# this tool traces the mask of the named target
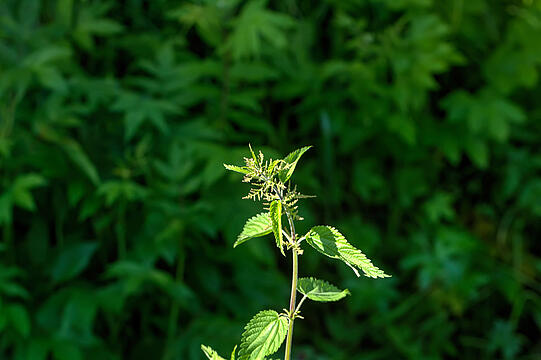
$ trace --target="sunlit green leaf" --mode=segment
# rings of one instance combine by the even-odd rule
[[[228,170],[236,172],[243,174],[247,174],[248,172],[248,170],[243,167],[241,167],[233,165],[224,164],[224,167]]]
[[[287,156],[283,160],[286,165],[284,169],[280,172],[279,176],[281,181],[284,182],[288,181],[292,175],[300,158],[305,152],[311,148],[311,146],[306,146],[296,150],[292,152]]]
[[[326,302],[337,301],[341,299],[350,294],[349,289],[341,290],[325,281],[316,279],[311,277],[309,278],[299,278],[298,281],[297,290],[308,298],[314,301],[322,302]]]
[[[278,200],[274,200],[270,205],[269,209],[269,213],[272,225],[272,230],[274,234],[276,242],[277,247],[280,249],[281,253],[285,256],[284,249],[282,229],[282,221],[281,223],[282,215],[282,203]]]
[[[362,270],[365,276],[375,278],[390,277],[375,266],[371,262],[362,251],[351,245],[340,232],[333,227],[329,226],[315,226],[306,235],[306,240],[310,245],[323,254],[329,257],[341,260],[353,269],[356,275],[360,276],[358,269]]]
[[[236,241],[233,246],[235,247],[255,237],[265,236],[273,231],[271,219],[269,213],[261,213],[249,219],[245,224],[242,231],[238,236]]]
[[[224,358],[218,355],[216,351],[214,351],[211,347],[203,345],[201,345],[201,348],[204,353],[209,360],[225,360]]]
[[[287,333],[288,321],[286,317],[280,316],[277,312],[270,310],[266,310],[260,312],[251,319],[249,323],[245,326],[245,331],[243,332],[238,356],[238,360],[261,360],[277,351],[284,340]]]

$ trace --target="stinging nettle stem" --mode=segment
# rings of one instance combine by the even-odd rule
[[[292,279],[290,300],[289,311],[289,326],[287,336],[285,354],[284,360],[290,360],[291,355],[292,343],[294,320],[296,308],[296,298],[298,275],[298,254],[296,244],[296,234],[294,224],[290,214],[286,209],[286,214],[290,227],[292,247]]]
[[[296,291],[298,276],[298,255],[297,251],[294,247],[292,250],[293,259],[292,282],[291,293],[289,311],[289,327],[287,335],[285,354],[284,360],[290,360],[291,354],[292,343],[294,320],[294,316],[296,309]]]

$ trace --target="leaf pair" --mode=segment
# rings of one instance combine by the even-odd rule
[[[351,245],[341,233],[333,227],[327,226],[315,226],[306,234],[305,238],[310,245],[323,254],[329,257],[341,260],[353,269],[356,275],[360,276],[358,269],[362,270],[365,276],[375,278],[381,278],[390,277],[372,263],[362,251]],[[283,252],[283,242],[281,230],[281,205],[279,201],[271,203],[270,213],[261,213],[249,219],[246,223],[241,233],[234,244],[235,247],[254,237],[259,237],[274,232],[277,245]]]
[[[272,310],[264,310],[255,315],[246,326],[242,337],[238,356],[238,360],[263,360],[267,356],[274,354],[280,347],[284,340],[287,334],[289,322],[288,318]],[[340,290],[336,287],[324,281],[311,278],[301,278],[298,282],[297,290],[311,300],[322,302],[336,301],[341,299],[350,294],[349,290]],[[223,358],[217,357],[211,357],[207,354],[210,360],[220,360]],[[233,353],[231,359],[235,359]]]
[[[330,226],[315,226],[305,236],[306,240],[310,245],[323,254],[329,257],[341,260],[353,269],[356,275],[360,276],[358,269],[362,270],[365,276],[373,278],[381,278],[390,277],[372,263],[361,250],[356,248],[348,242],[344,236],[336,229]],[[241,233],[234,244],[235,247],[254,237],[259,237],[274,232],[276,243],[283,253],[283,240],[281,230],[281,204],[278,200],[270,204],[270,213],[261,213],[249,219],[246,223]]]

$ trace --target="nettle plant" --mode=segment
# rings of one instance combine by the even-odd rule
[[[331,226],[315,226],[306,234],[300,237],[295,230],[295,222],[304,219],[299,215],[297,203],[300,199],[312,197],[303,195],[296,190],[296,186],[291,184],[290,179],[300,158],[311,146],[303,147],[291,153],[283,159],[275,160],[266,160],[261,152],[256,156],[250,145],[251,158],[244,158],[246,166],[224,165],[226,169],[243,174],[243,181],[252,184],[250,192],[244,198],[263,202],[267,211],[261,213],[249,219],[244,226],[233,247],[235,247],[251,239],[273,233],[277,247],[284,256],[286,250],[292,252],[292,278],[289,308],[280,313],[273,310],[264,310],[255,315],[245,327],[237,354],[237,345],[229,358],[241,360],[262,360],[277,352],[286,338],[285,353],[284,360],[291,360],[293,328],[295,319],[303,318],[300,314],[301,307],[306,299],[321,302],[337,301],[350,294],[349,289],[341,290],[325,281],[310,277],[298,279],[298,270],[299,256],[303,254],[302,243],[306,243],[328,257],[341,260],[353,270],[359,278],[361,271],[365,276],[373,278],[390,277],[373,264],[362,251],[352,246],[339,231]],[[203,345],[201,347],[208,359],[215,360],[225,360],[210,347]],[[303,297],[297,303],[297,292]]]

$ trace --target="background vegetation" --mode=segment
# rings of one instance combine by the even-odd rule
[[[222,163],[240,163],[249,143],[276,157],[308,143],[315,146],[302,160],[294,177],[302,192],[319,196],[300,205],[307,224],[336,224],[348,238],[394,278],[386,280],[357,279],[349,269],[305,249],[299,275],[315,274],[351,291],[354,296],[332,306],[305,305],[306,320],[297,323],[294,352],[297,360],[388,359],[539,359],[541,355],[541,222],[541,81],[541,0],[345,0],[299,1],[47,0],[0,0],[0,357],[19,360],[140,359],[202,359],[199,344],[204,341],[225,355],[231,350],[248,319],[260,309],[287,305],[289,261],[274,250],[272,238],[255,240],[233,251],[232,245],[246,218],[260,211],[255,203],[239,200],[249,189],[224,170]]]

